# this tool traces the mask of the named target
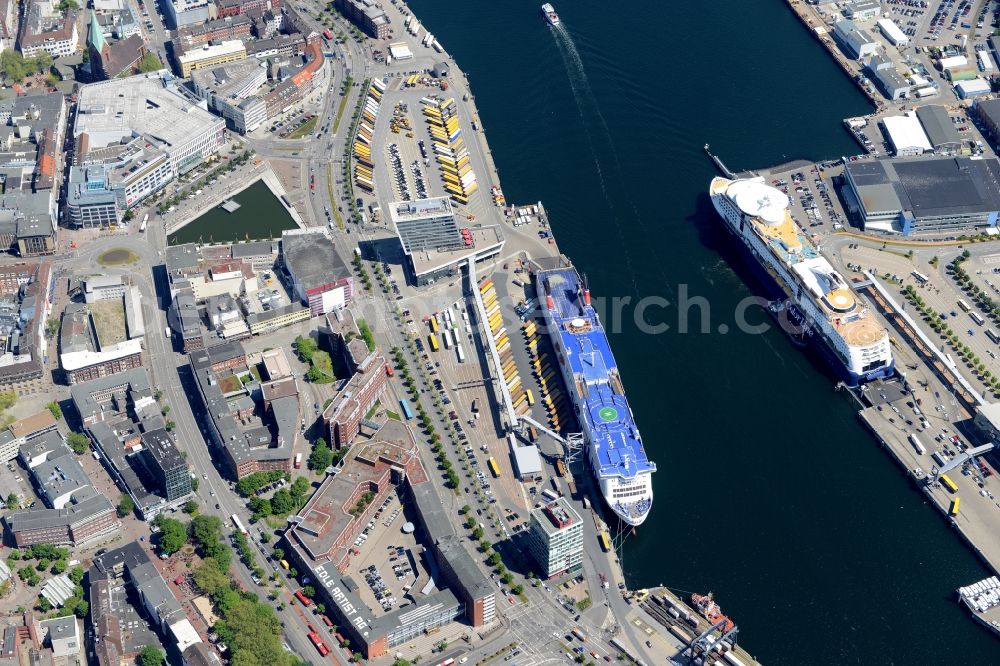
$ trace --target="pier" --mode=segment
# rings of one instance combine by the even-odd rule
[[[232,199],[228,199],[220,204],[219,207],[228,212],[233,213],[241,207],[241,205]]]

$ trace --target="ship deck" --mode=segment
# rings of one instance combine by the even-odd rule
[[[777,224],[770,225],[757,218],[753,218],[753,227],[755,231],[807,292],[834,328],[849,345],[863,347],[873,345],[886,336],[888,332],[859,301],[856,294],[802,231],[787,209],[783,220]],[[710,190],[711,195],[724,195],[734,181],[717,177],[711,181]],[[835,276],[842,284],[831,284],[827,276]]]
[[[647,457],[621,385],[616,364],[603,328],[593,307],[585,304],[579,294],[580,280],[574,269],[562,269],[542,273],[538,278],[545,283],[545,291],[553,297],[555,311],[551,314],[558,329],[561,349],[556,351],[564,357],[576,379],[574,383],[582,418],[586,419],[593,436],[591,444],[595,445],[600,476],[617,476],[632,478],[641,473],[655,471],[655,466]]]

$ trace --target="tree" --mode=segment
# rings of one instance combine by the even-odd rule
[[[5,49],[0,55],[0,72],[7,78],[15,82],[19,82],[23,80],[26,74],[24,58],[19,52],[9,49]]]
[[[83,600],[79,600],[76,604],[73,610],[74,614],[79,618],[84,618],[88,616],[89,610],[89,603]]]
[[[25,60],[25,66],[35,70],[39,73],[42,73],[51,67],[53,60],[52,56],[48,52],[43,50],[38,52],[30,61]],[[76,3],[71,0],[63,0],[63,2],[73,2],[74,6]]]
[[[193,500],[189,500],[184,506],[184,513],[191,515],[197,513],[199,507],[197,502]]]
[[[193,571],[193,580],[196,586],[203,592],[211,596],[215,594],[229,585],[229,579],[227,573],[220,569],[218,562],[212,558],[206,558],[200,566]]]
[[[517,585],[516,585],[511,588],[512,592],[516,595],[518,595],[522,594],[524,590],[523,585],[519,584]]]
[[[308,460],[308,468],[314,470],[324,470],[332,464],[333,460],[333,455],[331,450],[324,440],[320,437],[316,442]]]
[[[199,485],[199,479],[194,477],[191,481],[192,492],[197,492]]]
[[[54,562],[51,568],[50,572],[57,575],[62,573],[67,569],[67,564],[65,560],[60,559]]]
[[[318,350],[318,346],[316,342],[309,337],[300,335],[296,337],[293,343],[296,351],[303,362],[309,362],[312,358],[313,354]]]
[[[45,406],[50,412],[54,419],[58,420],[62,418],[62,412],[58,402],[52,401]]]
[[[315,589],[311,585],[307,585],[302,588],[302,594],[309,598],[313,598],[315,595]]]
[[[71,431],[67,437],[67,443],[74,452],[78,454],[82,454],[85,453],[89,445],[89,440],[87,436],[81,433]]]
[[[118,505],[117,510],[119,517],[125,517],[134,512],[135,507],[134,502],[128,494],[122,493]]]
[[[484,535],[484,531],[482,527],[477,526],[472,532],[472,538],[477,541],[481,539]]]
[[[471,512],[472,508],[470,505],[466,504],[459,511],[460,515],[465,515]]]
[[[157,71],[163,68],[163,65],[157,56],[152,52],[147,52],[140,61],[139,68],[140,73],[145,73]]]
[[[166,655],[160,648],[155,645],[148,645],[143,648],[140,653],[138,659],[139,666],[162,666]]]
[[[501,557],[498,553],[494,552],[488,557],[487,561],[489,565],[494,567],[501,563]]]
[[[18,508],[20,501],[15,493],[10,493],[6,499],[6,506],[9,511],[12,511]]]
[[[186,543],[188,531],[186,527],[181,521],[174,519],[165,517],[164,514],[159,514],[154,522],[160,530],[160,537],[159,544],[160,548],[165,554],[170,555],[178,551]]]
[[[49,601],[47,597],[39,596],[37,607],[41,612],[46,612],[52,608],[51,602]]]
[[[82,581],[84,577],[85,573],[84,569],[81,567],[75,567],[70,570],[69,576],[74,585],[79,585]]]

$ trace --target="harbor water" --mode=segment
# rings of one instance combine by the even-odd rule
[[[802,158],[820,160],[858,152],[840,119],[869,112],[869,104],[781,0],[612,4],[590,0],[554,2],[563,26],[553,29],[541,19],[538,2],[498,3],[479,0],[450,4],[411,0],[412,9],[467,71],[508,202],[544,201],[561,248],[588,277],[594,296],[618,299],[622,317],[604,317],[648,456],[658,463],[652,516],[624,545],[623,563],[631,588],[663,584],[682,594],[711,591],[740,628],[740,643],[765,664],[926,664],[942,660],[942,649],[962,664],[1000,662],[1000,643],[956,605],[954,589],[987,576],[987,570],[858,423],[852,401],[834,391],[831,375],[778,332],[740,333],[736,313],[747,297],[760,291],[704,194],[715,169],[701,150],[707,141],[734,172]],[[640,332],[634,304],[650,297],[664,298],[645,309],[645,320],[670,326],[664,333]],[[753,323],[769,320],[755,305],[745,317]],[[684,334],[682,310],[692,314]]]
[[[172,245],[194,242],[213,243],[280,238],[282,230],[297,228],[297,226],[281,202],[263,181],[257,181],[231,198],[241,207],[231,213],[217,206],[212,208],[205,213],[168,236],[168,243]]]

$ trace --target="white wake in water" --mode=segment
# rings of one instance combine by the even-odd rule
[[[608,189],[604,171],[598,156],[594,139],[588,121],[588,116],[597,119],[605,142],[613,159],[614,173],[610,174],[615,179],[639,226],[645,228],[636,205],[629,195],[622,177],[622,168],[608,124],[598,104],[585,70],[582,58],[571,36],[564,25],[552,26],[552,32],[558,49],[565,65],[572,93],[577,106],[595,165],[604,198],[612,214],[616,229],[625,249],[625,260],[637,294],[638,286],[624,239],[623,231]],[[666,279],[661,262],[657,262],[662,276]]]

